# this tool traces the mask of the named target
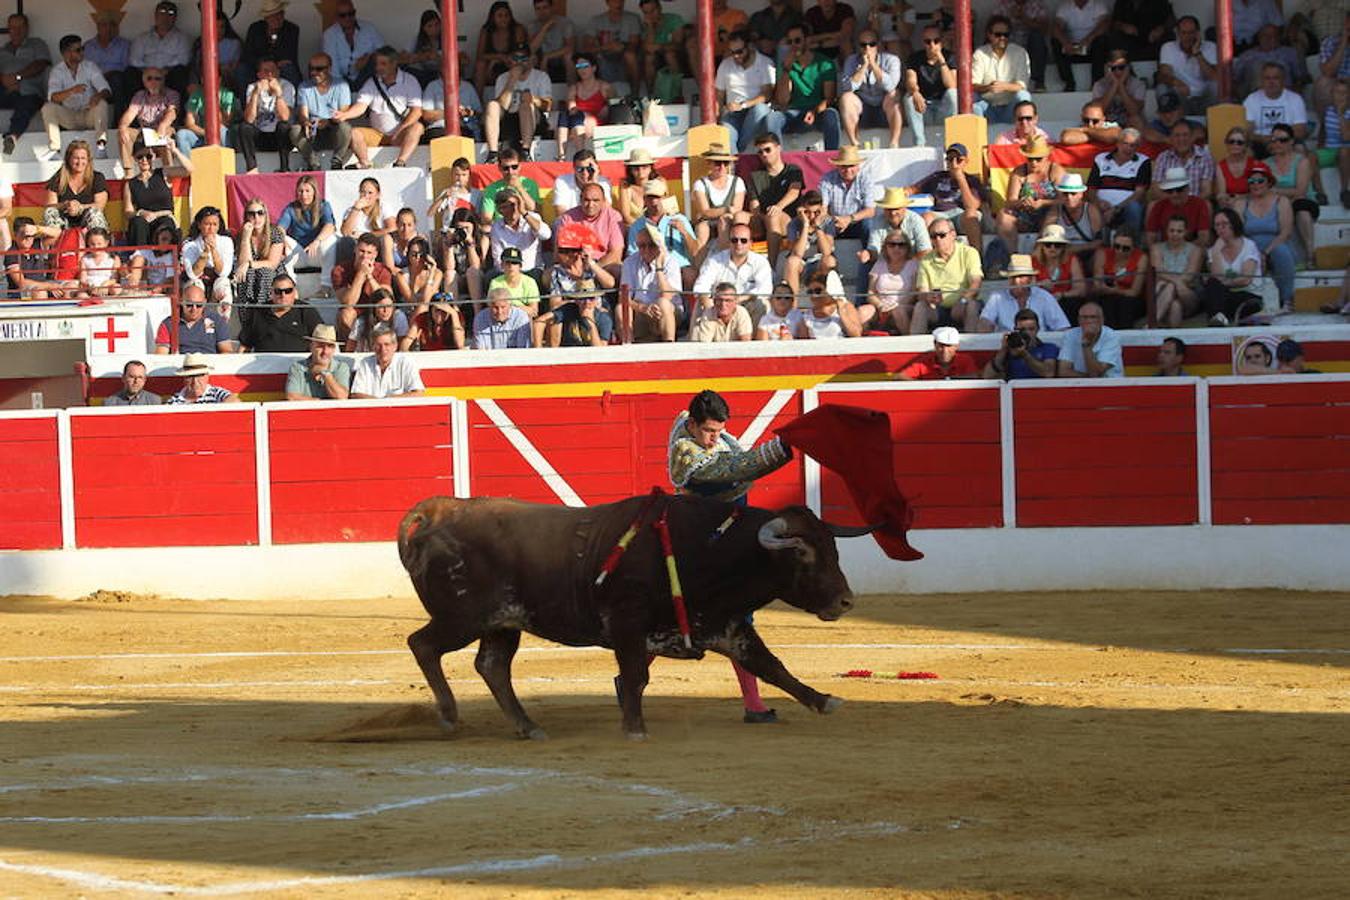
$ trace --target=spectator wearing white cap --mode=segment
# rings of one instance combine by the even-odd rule
[[[1164,172],[1162,180],[1158,184],[1163,196],[1149,205],[1146,217],[1147,242],[1149,246],[1161,240],[1167,221],[1173,216],[1179,215],[1186,219],[1187,227],[1187,239],[1195,242],[1202,247],[1207,247],[1212,243],[1211,228],[1211,209],[1207,201],[1190,193],[1191,177],[1183,167],[1172,167]]]
[[[230,403],[240,402],[238,396],[223,388],[211,384],[210,379],[212,369],[209,355],[197,353],[189,353],[184,357],[182,367],[175,373],[184,379],[184,386],[165,401],[167,405]]]
[[[1042,220],[1042,231],[1047,224],[1060,224],[1070,242],[1068,252],[1083,256],[1094,252],[1103,245],[1103,216],[1097,207],[1086,202],[1086,187],[1081,176],[1073,171],[1061,176],[1055,186],[1061,202],[1049,208]]]
[[[959,354],[960,335],[952,326],[941,326],[932,331],[933,351],[913,357],[892,376],[898,380],[919,380],[923,381],[946,380],[957,378],[976,378],[981,375],[972,358]]]
[[[285,398],[290,401],[333,399],[343,400],[348,398],[351,375],[350,365],[336,356],[338,345],[335,326],[319,323],[306,339],[310,345],[310,352],[308,357],[294,361],[289,369],[285,387]]]
[[[1121,341],[1116,331],[1104,325],[1104,315],[1102,307],[1094,301],[1088,301],[1081,306],[1078,312],[1078,326],[1066,331],[1061,342],[1058,369],[1058,377],[1121,378],[1125,376]]]
[[[1055,297],[1043,288],[1033,283],[1037,275],[1037,269],[1029,254],[1013,254],[1005,272],[1009,285],[1006,289],[993,292],[983,310],[974,330],[980,333],[1005,332],[1014,329],[1016,317],[1024,310],[1029,310],[1036,314],[1038,327],[1042,326],[1049,331],[1060,331],[1070,327],[1070,323]]]

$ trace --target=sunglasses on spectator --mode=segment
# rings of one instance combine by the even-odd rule
[[[1272,143],[1288,143],[1292,140],[1286,136],[1273,136],[1268,139]]]
[[[1119,63],[1117,64],[1111,64],[1108,68],[1113,71],[1123,71],[1129,68],[1127,63]]]
[[[336,16],[340,19],[353,19],[357,16],[354,10],[349,10],[347,11],[339,11]]]
[[[282,296],[293,294],[296,290],[294,286],[288,287],[278,287],[274,286],[271,290],[271,293],[275,295]]]
[[[583,60],[576,63],[574,67],[578,70],[582,70],[590,68],[592,66],[589,62]]]
[[[1004,30],[1002,31],[991,31],[990,36],[994,38],[1008,38],[1011,32]]]
[[[873,47],[878,46],[878,42],[874,40],[872,41],[859,41],[860,45],[864,47]]]
[[[795,46],[802,45],[804,42],[804,38],[788,38],[786,42],[790,45]]]
[[[321,66],[312,65],[307,68],[310,73],[319,73],[328,71],[330,67],[325,65]]]
[[[941,231],[935,231],[929,233],[932,238],[944,238],[954,234],[954,230],[945,230]]]
[[[502,171],[515,171],[519,169],[521,165],[517,164],[501,164],[500,167]]]
[[[34,240],[37,236],[37,232],[20,232],[17,236],[17,240]]]
[[[1134,247],[1130,244],[1123,244],[1117,243],[1112,245],[1114,250],[1118,252],[1130,252]]]
[[[1268,179],[1262,175],[1254,175],[1247,178],[1248,185],[1267,184],[1269,183]]]
[[[415,257],[422,257],[426,255],[424,251],[418,250],[410,250],[406,252],[406,256],[410,258]]]
[[[895,248],[908,248],[909,244],[906,242],[900,241],[887,241],[884,246]]]
[[[762,156],[767,155],[772,152],[772,145],[764,145],[756,148],[757,154]]]
[[[143,76],[143,80],[147,82],[161,82],[165,81],[164,76],[159,76],[147,75]]]
[[[1036,117],[1033,113],[1033,115],[1018,116],[1016,121],[1034,121]]]
[[[181,304],[184,308],[193,309],[200,309],[205,307],[205,302],[184,302]]]
[[[743,55],[747,52],[748,48],[744,46],[740,47],[734,48],[729,49],[732,56],[739,57]]]
[[[938,45],[942,43],[942,38],[925,38],[923,42],[926,45]]]
[[[251,209],[247,211],[247,215],[251,217],[256,216],[265,216],[268,212],[264,209]]]
[[[733,244],[750,244],[750,238],[746,237],[730,237],[729,242]]]
[[[1092,126],[1097,126],[1102,124],[1102,120],[1099,118],[1093,118],[1083,117],[1081,121],[1083,125]]]
[[[1239,138],[1227,138],[1224,143],[1233,146],[1244,146],[1248,143],[1246,140]]]

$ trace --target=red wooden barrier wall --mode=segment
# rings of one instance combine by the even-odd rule
[[[916,506],[915,528],[997,527],[1003,524],[999,389],[987,388],[822,393],[820,402],[868,408],[888,412],[892,419],[893,461],[898,483]],[[831,471],[821,469],[821,499],[823,518],[843,524],[861,524],[842,479]],[[874,462],[859,458],[858,466]]]
[[[1210,412],[1213,524],[1321,524],[1350,522],[1350,382],[1291,382],[1210,386]]]
[[[1198,520],[1195,391],[1192,385],[1129,387],[1062,387],[1013,390],[1017,526],[1173,525],[1193,523]]]
[[[419,500],[436,495],[453,495],[450,405],[416,405],[380,407],[270,408],[268,412],[273,543],[303,543],[394,540],[401,517]]]
[[[7,418],[0,425],[0,550],[58,549],[62,544],[59,475],[58,428],[56,416]]]
[[[675,415],[688,404],[689,396],[652,394],[563,399],[515,399],[495,401],[499,409],[538,453],[537,464],[550,466],[587,506],[648,492],[654,484],[671,489],[666,464],[666,443]],[[510,496],[533,502],[557,503],[560,499],[478,402],[469,402],[470,492],[475,495]],[[769,507],[803,502],[800,460],[796,460],[756,485],[752,502]],[[733,413],[727,428],[740,435],[772,395],[770,391],[724,393]],[[774,418],[765,436],[800,413],[800,397],[796,394]]]
[[[257,544],[258,540],[256,463],[253,407],[141,414],[71,416],[76,540],[80,547],[136,547]]]

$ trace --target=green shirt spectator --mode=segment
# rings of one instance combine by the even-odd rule
[[[813,58],[805,65],[795,64],[787,68],[785,73],[791,84],[791,96],[787,107],[794,110],[805,110],[816,106],[824,100],[824,83],[838,81],[837,66],[834,61],[820,54],[813,54]]]
[[[485,219],[490,220],[496,217],[496,197],[498,192],[508,184],[503,178],[490,184],[483,189],[480,201],[480,211]],[[540,202],[540,190],[538,185],[533,179],[522,176],[518,179],[517,189],[523,189],[534,201],[536,210],[543,211]]]

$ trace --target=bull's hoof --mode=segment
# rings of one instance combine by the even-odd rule
[[[625,737],[632,742],[646,742],[648,739],[648,734],[645,732],[626,732]]]
[[[449,719],[443,714],[438,712],[436,719],[438,725],[442,732],[448,735],[453,734],[458,730],[458,725],[457,721]]]
[[[827,715],[834,712],[844,704],[844,699],[834,696],[827,696],[817,712],[823,715]]]
[[[527,731],[522,734],[522,737],[534,741],[547,741],[549,738],[547,733],[541,728],[537,726],[533,726]]]

